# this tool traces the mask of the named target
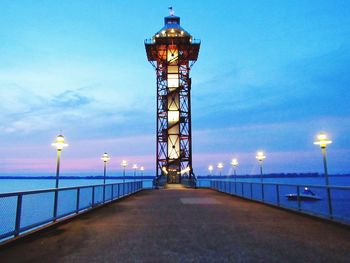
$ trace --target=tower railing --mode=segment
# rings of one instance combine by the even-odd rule
[[[191,42],[190,43],[190,44],[194,44],[198,45],[196,44],[201,44],[201,40],[199,39],[192,38]],[[156,42],[152,39],[145,39],[144,42],[144,44],[153,44]]]

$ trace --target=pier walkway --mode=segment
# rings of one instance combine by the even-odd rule
[[[279,209],[237,198],[207,189],[164,189],[162,190],[145,190],[129,197],[82,215],[66,223],[63,223],[29,236],[0,248],[0,262],[102,262],[244,262],[350,262],[350,229],[348,228]]]

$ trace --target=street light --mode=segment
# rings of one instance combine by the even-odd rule
[[[109,155],[106,153],[104,153],[101,158],[101,159],[104,163],[104,183],[105,185],[106,177],[106,167],[107,163],[110,159]]]
[[[69,145],[65,143],[65,140],[63,135],[58,135],[54,143],[52,143],[52,146],[56,147],[57,151],[57,159],[56,176],[56,188],[58,188],[59,184],[59,179],[60,165],[60,161],[61,153],[63,148],[68,146]]]
[[[320,145],[322,152],[323,157],[324,169],[326,185],[328,186],[329,184],[328,171],[327,166],[326,153],[326,149],[327,145],[332,143],[332,141],[328,139],[327,134],[323,132],[322,132],[317,135],[317,140],[313,143],[316,145]]]
[[[131,167],[134,169],[134,181],[136,181],[136,171],[138,168],[137,164],[135,164]]]
[[[123,168],[123,183],[125,183],[125,169],[128,165],[128,164],[127,160],[123,160],[121,163],[121,165]]]
[[[212,174],[212,172],[214,168],[213,169],[213,165],[209,165],[208,168],[210,177]]]
[[[260,170],[261,182],[263,182],[263,173],[262,166],[263,162],[266,157],[267,156],[265,156],[263,151],[258,151],[256,157],[256,158],[259,162],[260,166]]]
[[[221,163],[218,163],[217,167],[219,170],[219,174],[221,177],[221,171],[224,166],[223,167],[223,163],[219,162]]]
[[[143,176],[144,168],[143,166],[140,167],[141,175],[142,176]]]
[[[109,155],[106,153],[104,153],[101,158],[101,159],[104,163],[104,179],[103,184],[104,184],[103,188],[104,186],[103,193],[103,201],[105,201],[105,191],[106,175],[106,167],[107,163],[110,159]]]
[[[234,170],[235,181],[236,183],[236,167],[238,166],[238,162],[237,159],[232,159],[231,164],[232,165]]]

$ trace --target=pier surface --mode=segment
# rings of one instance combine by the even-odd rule
[[[145,190],[127,198],[82,215],[70,221],[29,236],[0,248],[0,262],[153,262],[345,262],[349,262],[350,254],[350,229],[304,216],[205,189],[165,189],[163,190]]]

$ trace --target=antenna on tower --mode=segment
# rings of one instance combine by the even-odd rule
[[[170,16],[174,16],[175,12],[176,11],[174,11],[172,6],[171,6],[167,9],[169,9]]]

